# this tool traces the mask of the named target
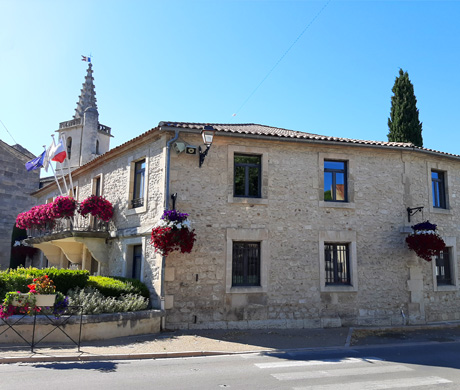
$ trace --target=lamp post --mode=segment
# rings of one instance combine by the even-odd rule
[[[210,125],[206,125],[201,132],[204,144],[206,145],[206,148],[203,152],[201,146],[199,146],[199,166],[201,169],[201,167],[210,148],[212,144],[214,135],[216,130],[211,126]]]

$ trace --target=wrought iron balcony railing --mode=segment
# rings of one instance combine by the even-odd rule
[[[28,229],[28,236],[31,238],[40,237],[67,232],[86,232],[90,233],[101,232],[108,232],[110,222],[105,222],[96,217],[83,217],[79,214],[77,214],[72,218],[61,218],[47,224],[47,225],[40,227]]]

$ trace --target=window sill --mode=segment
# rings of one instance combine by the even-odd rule
[[[254,287],[246,286],[243,286],[239,287],[231,287],[227,289],[226,293],[245,293],[243,294],[250,293],[266,293],[267,291],[265,287],[261,286],[252,286]]]
[[[144,206],[135,208],[128,209],[125,213],[125,215],[129,216],[130,215],[135,215],[144,213],[148,210],[147,209],[145,205]]]
[[[438,214],[451,215],[452,213],[450,209],[437,208],[431,207],[430,208],[430,212],[433,213]]]
[[[353,202],[343,202],[323,201],[319,201],[319,207],[324,208],[334,208],[351,209],[355,209],[355,203]]]
[[[358,291],[357,288],[351,285],[342,285],[344,286],[336,285],[330,285],[324,286],[324,284],[321,288],[321,292],[326,292],[324,293],[333,292],[340,292],[344,293],[349,292],[356,292]]]
[[[228,198],[228,203],[240,204],[259,205],[268,205],[268,199],[260,198],[254,198],[236,197],[232,196],[234,195],[229,195]]]
[[[438,285],[437,287],[436,285],[434,291],[445,292],[453,291],[452,292],[458,291],[458,287],[454,285]]]

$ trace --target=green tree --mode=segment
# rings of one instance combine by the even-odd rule
[[[389,131],[388,136],[388,142],[410,142],[417,146],[423,147],[422,130],[422,124],[419,120],[419,111],[416,106],[417,101],[414,92],[414,88],[409,78],[408,73],[400,69],[399,72],[399,77],[396,78],[392,91],[394,94],[391,99],[391,108],[390,117],[388,120]]]

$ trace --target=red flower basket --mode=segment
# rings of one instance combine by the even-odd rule
[[[77,207],[77,203],[72,197],[64,196],[58,196],[54,201],[51,206],[54,218],[69,218],[74,216],[75,211]]]
[[[436,225],[430,223],[427,220],[426,222],[412,226],[414,232],[407,237],[406,239],[409,249],[413,250],[417,255],[419,257],[427,261],[431,261],[433,256],[438,255],[446,246],[443,240],[436,232]]]
[[[80,209],[79,211],[82,216],[85,217],[89,214],[95,217],[99,217],[101,219],[105,222],[108,222],[113,216],[113,207],[111,203],[107,200],[101,196],[92,195],[85,199],[80,205]]]
[[[166,256],[173,251],[178,250],[182,253],[190,253],[196,240],[196,235],[194,231],[189,228],[190,224],[187,220],[188,214],[180,213],[175,210],[166,210],[163,214],[159,226],[157,226],[152,229],[151,240],[151,244],[153,244],[156,252],[160,253],[161,255]]]

